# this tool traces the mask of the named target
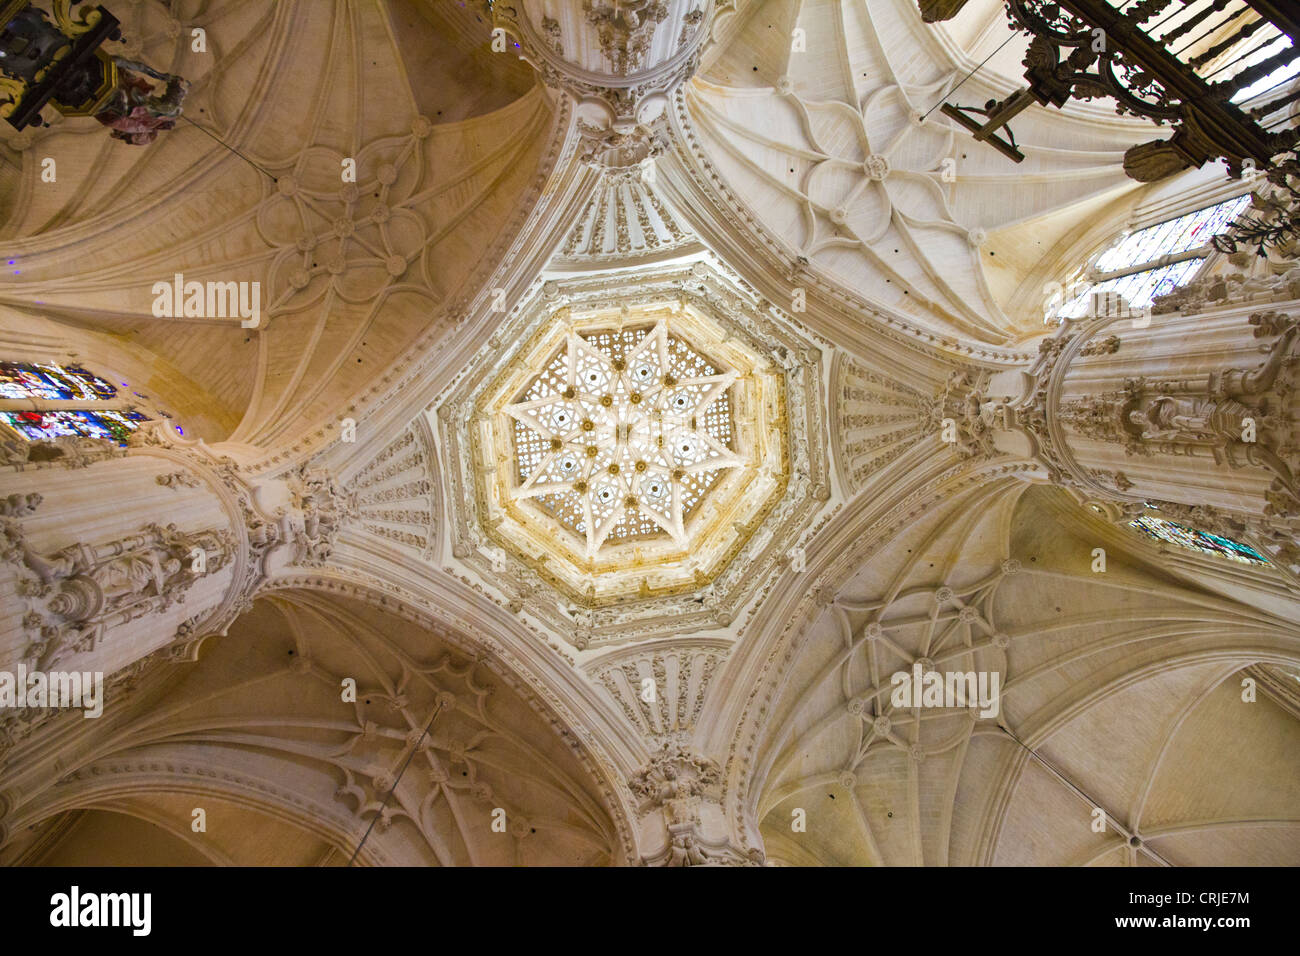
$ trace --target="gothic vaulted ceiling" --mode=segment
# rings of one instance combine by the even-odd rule
[[[123,53],[191,80],[183,121],[148,148],[127,147],[87,119],[62,118],[19,134],[0,123],[1,338],[132,377],[252,485],[327,472],[316,493],[335,502],[328,548],[272,562],[226,630],[144,658],[110,685],[122,703],[48,752],[16,739],[0,751],[0,859],[11,863],[349,864],[429,865],[762,862],[796,865],[1038,865],[1293,864],[1300,860],[1300,652],[1294,591],[1271,571],[1256,582],[1218,572],[1211,560],[1170,564],[1157,546],[1090,510],[1012,446],[993,446],[977,393],[1012,401],[1039,352],[1038,265],[1105,221],[1117,233],[1142,188],[1124,176],[1123,151],[1158,131],[1092,104],[1026,111],[1016,122],[1022,165],[980,146],[933,107],[1009,34],[999,3],[975,3],[942,30],[924,23],[911,0],[119,0]],[[893,706],[890,673],[973,669],[999,682],[999,712]],[[153,285],[187,280],[260,283],[261,321],[155,314]],[[1005,95],[1018,83],[1019,44],[966,84],[969,103]],[[242,503],[280,520],[270,491]],[[1094,546],[1111,555],[1105,576],[1088,569]],[[1241,704],[1242,678],[1259,682],[1258,704]],[[206,835],[188,826],[199,800],[208,812]]]
[[[473,287],[472,275],[501,253],[491,251],[521,214],[557,137],[552,109],[524,64],[483,50],[481,16],[453,3],[251,2],[133,5],[124,21],[125,50],[192,81],[184,124],[152,152],[122,152],[81,122],[9,134],[10,178],[6,193],[5,240],[20,268],[8,275],[3,300],[8,307],[127,343],[150,363],[153,381],[185,382],[192,397],[177,402],[207,437],[274,445],[334,416],[417,342],[430,342],[452,321],[452,302]],[[152,284],[177,273],[194,282],[231,277],[263,283],[263,325],[255,335],[234,322],[209,324],[153,316]],[[42,189],[39,160],[48,154],[57,160],[58,181]],[[209,54],[192,53],[189,30],[197,26],[207,30]],[[348,183],[340,175],[343,159],[354,159],[361,174]]]

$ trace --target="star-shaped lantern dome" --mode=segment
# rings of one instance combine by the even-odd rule
[[[505,410],[513,418],[518,482],[513,497],[532,499],[582,541],[582,554],[590,560],[608,543],[669,537],[679,548],[687,545],[687,523],[725,470],[743,467],[747,459],[737,452],[730,391],[739,374],[719,360],[705,358],[661,319],[653,325],[568,333],[564,344],[521,398]]]
[[[486,579],[529,590],[545,584],[559,589],[575,609],[646,607],[707,590],[724,571],[743,577],[746,549],[754,539],[768,560],[792,530],[784,514],[766,529],[763,522],[791,487],[789,389],[805,385],[793,357],[805,354],[761,308],[747,305],[706,266],[675,266],[658,275],[641,276],[622,294],[612,294],[607,279],[545,289],[491,338],[483,359],[438,412],[458,471],[453,475],[454,555],[482,562]],[[807,499],[811,485],[801,482],[790,501]],[[744,583],[727,580],[728,594]]]

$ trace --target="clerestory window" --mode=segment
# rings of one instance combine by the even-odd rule
[[[1250,203],[1250,195],[1245,194],[1141,229],[1119,239],[1096,258],[1080,279],[1073,283],[1056,301],[1064,300],[1054,313],[1057,318],[1075,319],[1086,316],[1092,306],[1092,296],[1097,293],[1110,293],[1123,298],[1130,310],[1147,308],[1157,296],[1165,295],[1193,279],[1212,251],[1211,238],[1225,232]]]
[[[151,419],[137,407],[149,399],[136,391],[125,395],[112,383],[80,366],[49,363],[0,362],[0,435],[8,435],[34,442],[45,441],[65,436],[79,436],[107,440],[123,445],[140,423]]]
[[[1142,515],[1130,522],[1131,527],[1151,539],[1206,554],[1217,555],[1239,563],[1251,565],[1268,565],[1268,560],[1256,550],[1247,545],[1229,538],[1167,520],[1153,515]]]

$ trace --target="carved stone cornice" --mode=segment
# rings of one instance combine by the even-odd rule
[[[305,463],[273,477],[254,478],[238,460],[200,443],[180,440],[158,422],[134,432],[129,443],[132,449],[148,449],[186,461],[236,506],[247,540],[248,567],[235,605],[245,608],[267,573],[266,559],[281,543],[292,545],[292,563],[310,567],[322,565],[328,560],[341,529],[359,516],[357,492],[340,484],[330,469]],[[159,484],[176,485],[168,476],[159,476]],[[282,502],[274,509],[265,502]]]
[[[145,520],[140,525],[127,525],[114,540],[85,541],[45,554],[27,540],[22,523],[42,506],[40,493],[13,493],[3,500],[7,558],[17,567],[27,608],[23,626],[32,635],[28,657],[37,666],[48,667],[69,654],[92,650],[114,628],[153,617],[182,602],[194,583],[229,567],[232,581],[218,607],[196,608],[196,613],[178,626],[177,639],[191,640],[205,620],[218,631],[235,618],[240,592],[251,590],[261,571],[254,553],[279,536],[277,531],[258,531],[263,518],[252,505],[250,489],[237,478],[233,462],[220,459],[201,443],[178,438],[164,420],[145,423],[131,435],[126,448],[98,439],[68,438],[7,448],[8,481],[22,486],[28,483],[20,476],[36,468],[95,468],[92,480],[112,485],[118,472],[109,463],[126,459],[161,457],[182,468],[155,476],[154,483],[177,492],[178,521],[165,526]],[[188,523],[181,517],[206,493],[218,502],[217,511],[198,509],[205,517]],[[106,509],[130,489],[118,487],[101,499]],[[139,469],[124,467],[123,475],[140,475]]]
[[[120,629],[184,603],[196,583],[227,568],[236,557],[236,536],[225,529],[179,530],[176,524],[146,524],[139,533],[96,544],[79,543],[50,554],[39,553],[26,542],[21,524],[16,518],[0,518],[0,559],[16,568],[16,589],[26,608],[21,624],[30,637],[25,658],[31,670],[48,672],[75,654],[94,652],[103,641],[131,636]],[[162,662],[196,659],[198,643],[191,624],[208,614],[202,612],[179,626],[174,640],[106,676],[104,695],[119,703],[133,691],[143,675]],[[0,755],[4,755],[60,715],[61,710],[24,708],[0,713]],[[24,517],[37,511],[40,495],[29,495]]]
[[[55,467],[70,468],[84,468],[96,462],[109,460],[126,456],[127,450],[112,443],[98,439],[74,436],[63,436],[48,441],[30,442],[19,439],[0,439],[0,467],[12,467],[17,471],[24,471]]]
[[[1214,271],[1153,300],[1151,311],[1155,316],[1175,312],[1190,315],[1218,307],[1252,303],[1280,302],[1300,299],[1300,264],[1296,264],[1277,275],[1252,275],[1232,269],[1225,272]],[[1239,259],[1239,254],[1232,257],[1233,262]]]
[[[0,482],[18,490],[0,498],[0,556],[10,567],[23,608],[13,648],[33,670],[49,670],[80,654],[86,669],[107,671],[108,692],[119,693],[136,677],[162,659],[193,658],[202,639],[229,626],[263,578],[262,557],[280,538],[279,528],[253,505],[253,494],[232,460],[220,458],[202,443],[179,438],[165,421],[143,423],[124,448],[99,439],[69,438],[8,448],[6,466],[0,466]],[[114,531],[52,548],[42,542],[62,507],[84,508],[96,502],[104,509],[96,524]],[[6,717],[2,735],[8,749],[58,713],[52,710]],[[45,493],[27,491],[38,479],[31,471],[86,469],[86,479],[76,482],[52,473],[42,486]],[[147,501],[156,501],[161,487],[175,498],[166,523],[155,521]],[[157,459],[169,470],[157,473]]]
[[[700,49],[708,37],[715,7],[713,0],[583,0],[580,10],[576,2],[553,16],[542,14],[537,0],[513,0],[492,5],[493,25],[515,40],[521,57],[534,65],[546,86],[566,92],[577,105],[577,122],[584,141],[582,160],[597,165],[624,167],[634,165],[662,150],[661,138],[653,126],[664,113],[673,92],[698,69]]]

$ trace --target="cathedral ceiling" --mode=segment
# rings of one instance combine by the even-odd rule
[[[73,826],[66,808],[89,808],[141,818],[172,834],[187,833],[193,806],[207,810],[208,856],[218,862],[254,863],[259,843],[294,845],[301,857],[345,863],[373,820],[376,824],[359,859],[368,864],[442,865],[551,863],[602,864],[624,852],[614,817],[621,812],[597,782],[601,775],[534,694],[480,661],[474,650],[354,601],[288,589],[260,601],[227,636],[204,651],[200,664],[151,672],[131,693],[132,706],[97,724],[96,735],[83,741],[77,767],[40,804],[21,806],[13,823],[31,834],[5,850],[9,861],[25,852],[51,853],[46,829]],[[414,760],[383,811],[380,804],[395,781],[408,748],[418,743]],[[494,810],[505,825],[494,827]]]
[[[76,120],[7,135],[7,153],[22,172],[11,177],[5,195],[10,256],[17,259],[0,292],[6,306],[128,341],[161,367],[175,368],[220,405],[217,420],[231,424],[229,432],[204,435],[271,447],[340,417],[344,408],[421,336],[435,339],[448,323],[449,304],[466,290],[523,207],[554,135],[551,110],[523,63],[483,50],[479,16],[450,4],[314,2],[209,4],[184,19],[207,30],[211,56],[195,54],[162,3],[135,4],[124,28],[129,48],[193,81],[186,116],[243,155],[238,156],[187,123],[146,154],[123,149]],[[261,324],[250,330],[236,320],[154,317],[154,282],[170,282],[177,272],[187,280],[261,282]],[[41,158],[56,160],[57,182],[41,183]],[[344,160],[356,160],[356,181],[345,181]],[[435,47],[413,43],[415,34],[438,38]]]
[[[271,833],[300,861],[341,863],[373,820],[367,863],[601,863],[634,861],[647,845],[634,831],[682,772],[699,782],[721,844],[791,864],[1188,863],[1297,856],[1296,784],[1267,770],[1297,752],[1294,700],[1281,690],[1244,715],[1234,689],[1248,669],[1284,689],[1296,656],[1282,597],[1242,611],[1249,589],[1209,589],[1153,566],[1152,555],[1064,495],[1013,480],[1042,475],[982,439],[974,392],[1013,391],[1027,325],[1003,306],[1031,272],[1022,238],[1053,237],[1125,189],[1122,150],[1150,132],[1094,108],[1028,111],[1016,123],[1026,162],[1017,166],[925,112],[1003,34],[957,22],[936,38],[908,0],[720,0],[697,18],[685,0],[579,17],[577,3],[317,0],[201,4],[180,13],[208,30],[211,57],[194,57],[170,5],[129,5],[128,49],[194,81],[185,113],[243,156],[184,124],[146,151],[125,150],[76,120],[3,138],[5,238],[18,263],[0,283],[0,305],[19,321],[40,315],[85,352],[101,340],[130,353],[177,409],[204,408],[199,436],[236,454],[251,476],[277,478],[304,464],[329,471],[340,529],[331,555],[270,570],[271,586],[227,636],[206,642],[200,661],[152,674],[54,788],[8,811],[6,826],[33,827],[5,858],[56,861],[69,833],[103,834],[124,814],[163,861],[195,860],[184,814],[200,793],[220,824],[201,852],[209,862],[251,862]],[[623,428],[637,396],[667,410],[673,384],[637,393],[617,351],[595,362],[609,379],[541,423],[528,390],[586,334],[645,333],[662,319],[727,382],[732,433],[709,433],[727,467],[688,506],[654,511],[648,499],[677,493],[691,462],[651,462]],[[1006,680],[998,717],[890,709],[884,675],[915,662],[979,667]],[[632,466],[611,494],[644,522],[600,523],[616,547],[588,532],[602,487],[586,469],[570,501],[519,502],[521,442],[537,442],[536,467],[563,469],[589,420],[601,476]],[[261,323],[154,317],[149,289],[179,272],[187,278],[260,281]],[[966,101],[1004,95],[1017,74],[1013,43],[993,76],[970,80]],[[442,709],[386,809],[396,757]],[[1111,575],[1089,575],[1086,558],[1096,537],[1117,541]],[[491,52],[488,22],[508,27],[511,52]],[[1217,762],[1233,771],[1181,798]],[[38,183],[44,155],[59,161],[58,183]],[[945,418],[963,423],[961,443],[938,439]],[[334,440],[342,418],[356,418],[356,442]],[[357,677],[358,703],[339,702],[345,676]],[[1081,790],[1110,823],[1097,835]]]
[[[989,342],[1004,341],[1012,325],[990,291],[981,263],[998,255],[995,232],[1127,184],[1119,161],[1125,147],[1150,133],[1140,122],[1091,117],[1085,121],[1043,108],[1019,116],[1015,134],[1027,158],[1019,165],[967,138],[933,110],[962,73],[916,15],[913,0],[802,0],[794,3],[750,3],[733,17],[744,25],[687,90],[688,108],[706,155],[792,261],[801,256],[840,286],[931,331]],[[966,87],[965,99],[976,104],[1004,92],[976,77]]]
[[[577,646],[729,626],[766,577],[780,570],[811,516],[831,497],[822,408],[823,366],[818,347],[791,324],[765,311],[730,278],[702,261],[635,275],[550,283],[497,335],[502,350],[489,352],[437,409],[439,436],[449,460],[453,554],[560,635]],[[634,338],[661,324],[719,366],[695,386],[677,366],[620,352],[603,355],[594,342],[625,327]],[[517,429],[509,403],[532,395],[527,385],[547,369],[568,335],[588,334],[572,352],[573,372],[546,389],[554,396],[545,413],[563,417],[541,425],[531,412],[518,413],[546,433]],[[580,503],[571,528],[556,523],[556,508],[572,508],[555,495],[524,498],[515,490],[521,442],[545,441],[537,468],[550,488],[570,489]],[[711,415],[720,422],[714,435],[705,426]]]
[[[1240,680],[1252,663],[1289,656],[1291,624],[1264,612],[1244,616],[1239,606],[1153,576],[1139,557],[1115,555],[1105,576],[1087,570],[1096,531],[1054,499],[1060,492],[994,484],[956,497],[893,540],[836,591],[832,601],[801,636],[759,742],[755,773],[766,781],[756,807],[770,854],[788,864],[889,865],[1149,865],[1294,860],[1300,831],[1294,818],[1295,780],[1275,769],[1297,743],[1293,693],[1244,704]],[[893,706],[890,675],[917,665],[924,671],[978,670],[1001,676],[1001,707],[997,714]],[[1095,807],[1105,814],[1105,832],[1092,829]],[[801,810],[807,831],[791,826]]]

